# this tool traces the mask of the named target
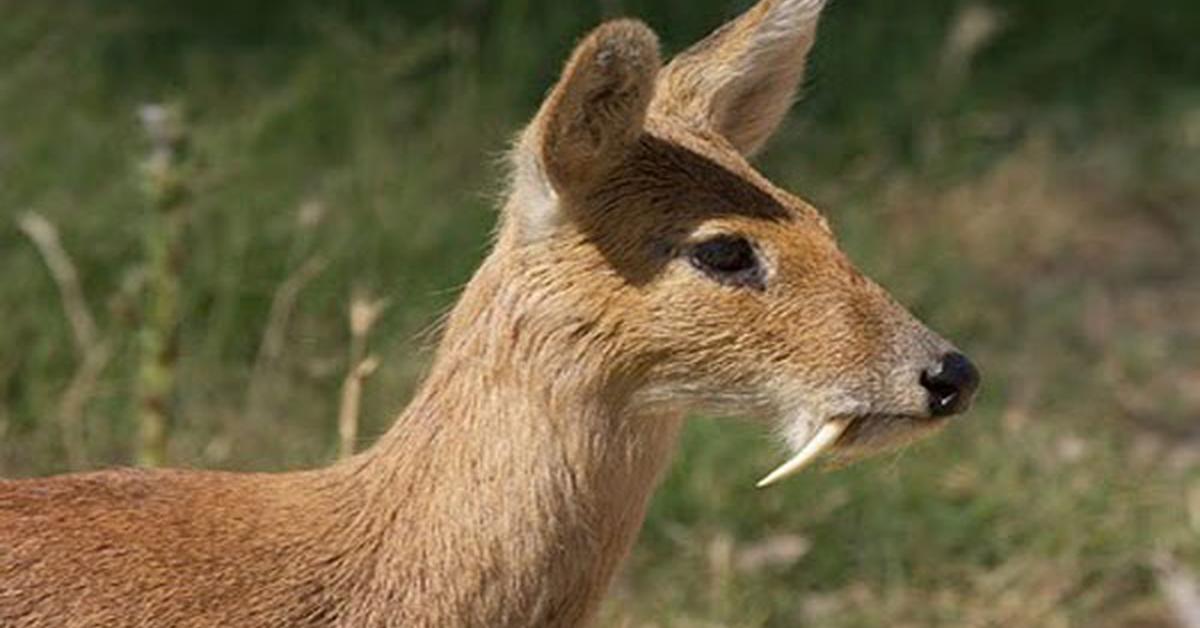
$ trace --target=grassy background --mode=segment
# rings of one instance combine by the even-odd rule
[[[1200,45],[1200,4],[1187,0],[996,0],[992,2],[859,0],[831,5],[812,64],[807,95],[761,162],[767,175],[826,209],[853,257],[924,319],[977,357],[987,377],[978,409],[940,437],[897,455],[754,492],[753,481],[779,459],[779,448],[749,426],[696,419],[603,619],[605,624],[637,626],[1172,626],[1171,606],[1158,585],[1164,561],[1200,567]],[[584,5],[546,0],[448,0],[438,3],[221,0],[0,2],[0,475],[32,475],[129,463],[134,457],[133,393],[142,226],[147,212],[136,169],[146,151],[135,113],[146,101],[179,101],[187,110],[194,140],[176,421],[169,454],[173,465],[275,470],[325,462],[335,453],[338,391],[347,365],[347,307],[354,293],[391,299],[371,338],[382,367],[366,384],[363,439],[382,432],[405,401],[428,359],[429,328],[485,253],[505,142],[533,111],[575,38],[606,15],[641,15],[676,51],[748,4],[726,0],[608,0]],[[60,419],[62,398],[80,363],[54,282],[15,219],[31,209],[57,223],[113,357],[84,406],[82,445],[70,450]],[[277,353],[261,350],[273,298],[312,259],[320,270],[298,292]],[[992,32],[972,51],[953,43],[980,24]]]

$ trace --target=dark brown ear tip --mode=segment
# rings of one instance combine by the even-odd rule
[[[656,72],[661,63],[659,40],[654,31],[643,22],[633,19],[618,19],[601,24],[586,37],[580,48],[592,51],[595,63],[606,69],[618,71],[624,70],[636,73]]]

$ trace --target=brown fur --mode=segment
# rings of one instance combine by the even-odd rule
[[[252,475],[174,471],[117,471],[0,483],[0,625],[15,628],[93,626],[574,626],[588,619],[635,538],[658,477],[668,463],[685,412],[701,410],[766,418],[795,443],[831,416],[860,416],[840,450],[852,455],[933,427],[917,375],[949,348],[849,264],[817,211],[764,179],[746,161],[778,124],[800,80],[820,1],[766,0],[660,71],[656,37],[638,21],[603,24],[579,45],[550,96],[513,151],[514,178],[494,250],[471,281],[450,317],[429,378],[391,430],[369,451],[324,470]],[[689,264],[684,253],[697,239],[732,232],[752,240],[768,268],[761,290],[720,285]]]

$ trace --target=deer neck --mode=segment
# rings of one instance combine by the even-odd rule
[[[375,560],[378,578],[397,587],[392,595],[441,605],[415,620],[467,617],[486,626],[576,624],[593,610],[637,534],[654,487],[673,450],[681,419],[679,413],[640,411],[631,406],[632,383],[603,359],[613,353],[591,344],[594,321],[554,322],[525,316],[535,292],[502,283],[497,261],[488,261],[468,287],[450,319],[430,375],[412,403],[379,444],[350,463],[363,485],[370,531],[383,550]]]

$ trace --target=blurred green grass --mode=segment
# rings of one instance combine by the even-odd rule
[[[826,209],[853,257],[923,318],[979,358],[988,381],[978,409],[943,435],[900,454],[757,491],[752,484],[780,452],[759,428],[735,422],[697,419],[688,429],[677,461],[656,500],[640,543],[603,616],[606,624],[686,626],[1158,626],[1171,622],[1151,561],[1160,552],[1200,566],[1200,439],[1180,437],[1200,421],[1200,170],[1200,46],[1200,5],[1182,0],[1155,3],[1012,0],[984,5],[944,0],[904,3],[865,1],[831,5],[812,66],[807,94],[761,164],[771,178]],[[137,323],[113,297],[137,275],[143,214],[135,168],[144,151],[134,112],[146,101],[177,100],[189,111],[197,161],[186,267],[180,392],[171,458],[176,465],[275,470],[329,461],[336,447],[336,394],[346,367],[346,308],[356,290],[392,299],[371,340],[383,368],[368,382],[362,434],[379,434],[402,406],[426,363],[431,327],[486,251],[507,141],[533,110],[575,38],[607,14],[641,15],[678,51],[747,3],[619,0],[583,5],[536,0],[440,3],[96,2],[0,2],[0,312],[0,474],[29,475],[69,470],[60,427],[53,418],[78,362],[56,289],[36,251],[14,226],[18,213],[34,209],[57,223],[103,330],[118,349],[85,413],[87,467],[131,462],[133,333]],[[282,284],[313,258],[323,269],[300,291],[277,358],[258,360],[273,298]],[[958,54],[949,43],[972,5],[996,28],[975,54]]]

